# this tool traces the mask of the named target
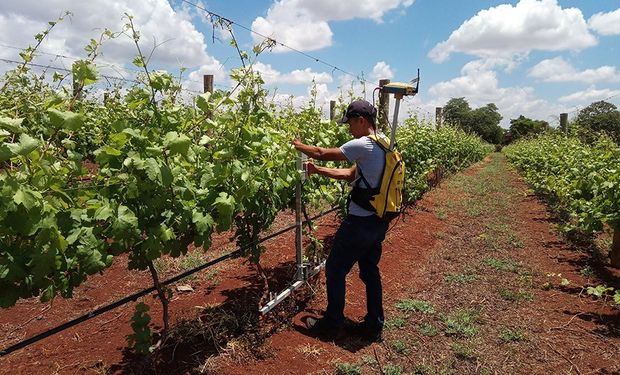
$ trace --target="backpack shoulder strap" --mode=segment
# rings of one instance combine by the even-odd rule
[[[384,137],[378,136],[375,134],[372,134],[368,135],[368,139],[369,138],[379,145],[383,150],[383,151],[387,152],[389,149],[389,144],[386,138]]]

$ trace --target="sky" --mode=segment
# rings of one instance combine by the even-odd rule
[[[278,42],[275,47],[260,54],[253,68],[261,73],[275,101],[301,106],[308,101],[312,86],[317,90],[317,103],[326,111],[330,100],[348,99],[348,92],[371,101],[379,79],[389,79],[393,82],[409,82],[420,72],[419,93],[413,97],[404,97],[398,119],[413,115],[433,121],[436,107],[442,107],[452,98],[464,97],[473,109],[494,102],[503,118],[501,125],[508,129],[511,120],[521,115],[557,126],[560,113],[569,113],[569,118],[576,116],[579,110],[595,101],[604,100],[620,106],[620,0],[526,0],[514,1],[474,0],[203,0],[3,0],[0,4],[0,73],[14,67],[21,48],[37,44],[33,37],[66,11],[72,12],[53,29],[40,46],[34,64],[69,69],[73,60],[87,56],[84,47],[92,39],[99,39],[103,30],[121,31],[129,13],[141,35],[140,48],[150,56],[150,69],[165,69],[182,79],[185,89],[201,92],[203,74],[214,74],[215,89],[228,89],[233,85],[229,73],[241,65],[237,50],[230,46],[231,34],[214,23],[213,12],[231,22],[232,32],[241,50],[248,51],[268,37]],[[112,77],[132,78],[137,68],[130,63],[136,55],[136,47],[127,35],[104,42],[96,60],[102,74]]]

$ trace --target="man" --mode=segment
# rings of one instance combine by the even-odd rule
[[[356,199],[372,188],[377,188],[380,184],[385,162],[385,154],[378,144],[367,136],[376,133],[376,109],[364,99],[351,102],[339,123],[347,124],[354,139],[337,148],[324,148],[303,144],[298,138],[292,142],[295,148],[314,159],[326,161],[350,161],[355,163],[351,168],[327,168],[308,162],[308,175],[317,174],[336,179],[345,180],[353,183],[354,191],[361,194],[354,194],[349,206],[348,213],[335,235],[334,244],[326,263],[326,277],[328,304],[325,314],[321,319],[307,318],[305,327],[318,335],[336,336],[345,323],[344,315],[346,276],[356,262],[359,267],[359,275],[366,287],[367,313],[363,322],[356,324],[354,328],[364,337],[372,341],[381,341],[384,319],[381,278],[378,266],[382,250],[382,243],[388,227],[388,222],[379,218],[372,210],[367,201]]]

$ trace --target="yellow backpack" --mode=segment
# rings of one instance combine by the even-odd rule
[[[367,136],[378,144],[385,153],[385,164],[381,179],[380,187],[373,189],[362,189],[355,185],[351,195],[351,200],[364,208],[374,212],[378,217],[391,220],[401,214],[402,206],[405,167],[404,161],[400,152],[395,149],[390,150],[389,145],[389,141],[387,138],[374,135]],[[369,188],[369,185],[360,170],[361,179]]]

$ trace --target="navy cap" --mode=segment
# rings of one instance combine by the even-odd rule
[[[365,117],[374,124],[376,120],[377,112],[374,106],[365,100],[356,100],[351,103],[348,107],[342,119],[337,122],[341,124],[347,123],[350,118],[361,117]]]

